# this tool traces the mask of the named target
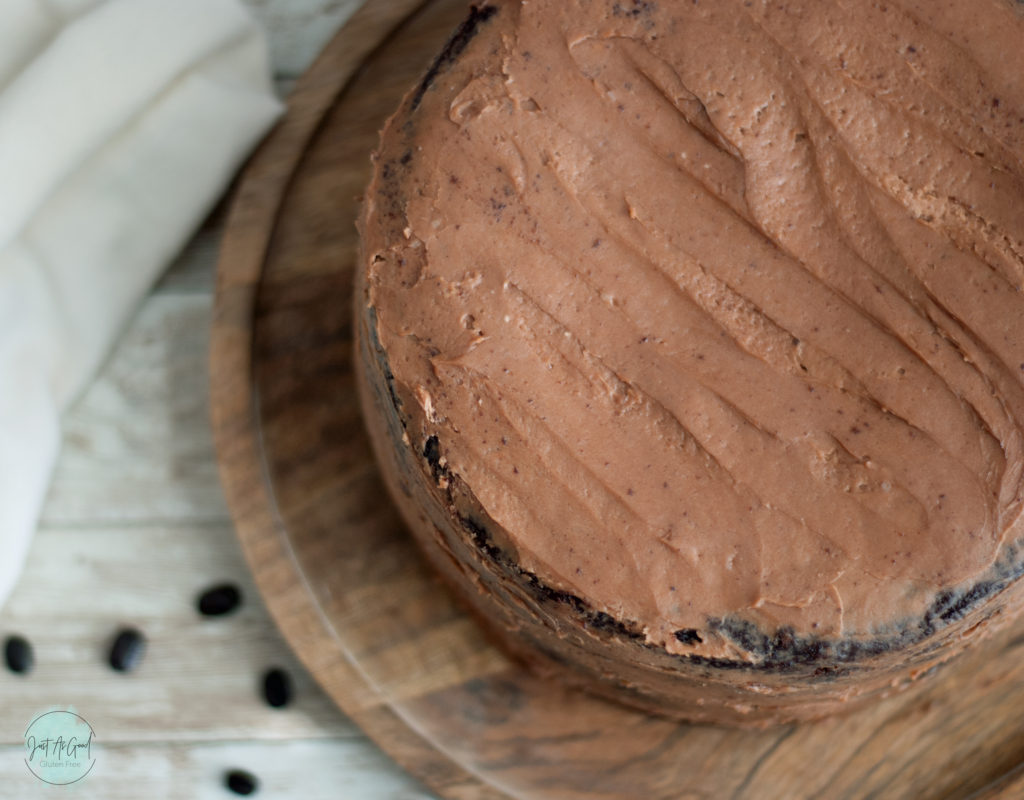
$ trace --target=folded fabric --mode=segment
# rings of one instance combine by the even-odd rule
[[[212,206],[244,157],[281,111],[270,82],[265,39],[238,0],[4,0],[0,5],[0,606],[16,579],[33,531],[59,445],[59,417],[86,384],[143,295]]]

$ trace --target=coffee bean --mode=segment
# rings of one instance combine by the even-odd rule
[[[34,665],[34,655],[30,643],[23,637],[16,635],[12,635],[5,640],[4,651],[6,665],[11,672],[25,674],[31,671]]]
[[[234,584],[222,584],[210,588],[203,592],[198,599],[197,606],[200,613],[206,616],[220,616],[228,614],[235,610],[241,603],[242,597],[240,590]]]
[[[235,769],[226,773],[225,778],[225,784],[228,789],[238,795],[247,796],[256,792],[259,786],[258,781],[252,774],[242,770]]]
[[[290,676],[284,671],[278,668],[272,668],[265,673],[263,681],[263,692],[264,698],[268,705],[275,708],[281,708],[290,703],[292,696],[292,689]]]
[[[109,664],[115,670],[122,672],[129,672],[135,670],[141,662],[146,648],[146,639],[138,630],[126,628],[120,631],[114,641],[109,654]]]

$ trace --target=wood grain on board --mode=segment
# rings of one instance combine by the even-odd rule
[[[613,706],[535,678],[497,652],[425,568],[380,483],[361,424],[351,369],[351,280],[357,242],[353,225],[380,124],[430,62],[466,10],[465,0],[382,2],[364,5],[297,85],[287,119],[254,159],[240,186],[220,263],[212,352],[212,401],[215,433],[228,500],[249,562],[278,626],[325,690],[396,759],[446,798],[596,798],[965,798],[1012,769],[1024,756],[1024,629],[1021,625],[941,671],[932,682],[851,716],[761,732],[683,725]]]

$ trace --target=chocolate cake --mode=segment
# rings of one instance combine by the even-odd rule
[[[1016,614],[1021,605],[1024,366],[1024,5],[1006,0],[802,0],[495,0],[475,7],[384,129],[361,223],[363,250],[356,295],[361,390],[366,419],[388,486],[425,554],[507,649],[537,668],[608,697],[665,714],[708,722],[761,724],[826,715],[909,684]]]

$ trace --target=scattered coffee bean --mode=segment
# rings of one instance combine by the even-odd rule
[[[263,681],[263,693],[265,701],[272,707],[279,708],[283,707],[290,703],[292,696],[292,688],[290,676],[284,670],[277,668],[272,668],[265,673]]]
[[[120,631],[114,641],[109,654],[109,664],[113,669],[123,672],[130,672],[137,668],[145,654],[146,644],[145,637],[138,630],[126,628]]]
[[[15,673],[25,674],[31,671],[34,665],[34,655],[30,643],[23,637],[16,635],[11,635],[5,641],[4,649],[5,663],[9,670]]]
[[[245,771],[235,769],[226,773],[225,778],[225,784],[228,789],[238,795],[247,796],[256,792],[258,788],[258,780],[251,774]]]
[[[240,590],[234,584],[222,584],[210,588],[202,593],[198,599],[197,606],[200,613],[206,616],[221,616],[231,613],[240,605],[242,598]]]

